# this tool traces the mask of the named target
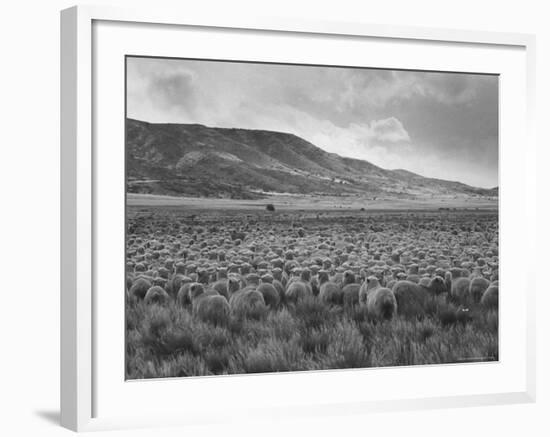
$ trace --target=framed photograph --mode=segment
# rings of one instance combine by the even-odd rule
[[[526,35],[344,23],[221,17],[78,6],[61,13],[62,163],[61,417],[63,426],[76,430],[233,422],[295,416],[529,402],[535,397],[534,303],[536,271],[528,259],[536,241],[535,198],[535,147],[532,136],[534,37]]]

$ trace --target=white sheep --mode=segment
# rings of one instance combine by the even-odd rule
[[[407,281],[399,281],[394,285],[392,290],[396,300],[397,304],[398,313],[408,317],[419,317],[424,315],[429,296],[429,292],[423,287],[415,283]]]
[[[322,269],[319,273],[319,297],[321,301],[327,304],[341,304],[342,302],[343,294],[340,286],[335,283],[330,281],[328,271]]]
[[[486,279],[482,277],[476,277],[471,280],[469,290],[469,294],[474,301],[479,303],[484,293],[488,288],[490,286],[490,282]]]
[[[148,304],[155,303],[160,304],[164,304],[168,302],[170,298],[168,294],[162,287],[154,285],[148,290],[144,298],[144,303]]]
[[[482,296],[481,301],[481,305],[487,308],[498,308],[498,280],[489,286],[485,291]]]
[[[230,319],[230,306],[226,299],[213,290],[212,289],[205,291],[203,285],[199,283],[193,283],[190,287],[189,292],[192,304],[193,312],[200,320],[211,323],[215,325],[226,325]]]
[[[362,305],[366,305],[368,314],[372,317],[378,319],[391,320],[397,313],[397,302],[394,293],[389,289],[381,286],[376,276],[370,276],[365,280],[366,287],[362,287],[360,293],[360,301]]]

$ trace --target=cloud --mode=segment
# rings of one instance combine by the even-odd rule
[[[382,120],[373,120],[370,124],[370,129],[372,137],[377,141],[382,142],[398,143],[399,142],[407,142],[411,140],[408,133],[403,126],[403,125],[396,117],[390,117]]]
[[[162,107],[178,107],[186,109],[192,109],[196,104],[195,100],[196,90],[194,82],[194,73],[183,70],[177,71],[159,71],[152,75],[148,87],[148,94],[151,98],[153,102]]]
[[[386,168],[403,168],[433,177],[443,177],[481,186],[495,186],[498,182],[498,78],[494,76],[452,73],[325,67],[167,59],[129,58],[127,66],[127,116],[152,122],[197,123],[213,126],[273,130],[293,133],[330,152],[365,160]]]

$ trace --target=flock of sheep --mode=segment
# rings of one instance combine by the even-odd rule
[[[422,318],[430,301],[435,298],[453,302],[462,311],[468,311],[469,305],[477,305],[488,310],[498,308],[498,225],[492,214],[474,213],[466,214],[424,213],[420,220],[412,213],[324,216],[320,214],[238,215],[222,216],[206,214],[202,217],[190,216],[173,211],[166,215],[136,214],[129,219],[127,241],[127,298],[147,304],[166,305],[173,304],[191,309],[193,315],[202,321],[218,325],[227,324],[231,318],[260,318],[282,306],[294,305],[304,299],[313,298],[328,306],[363,307],[371,319],[389,321],[398,316]]]

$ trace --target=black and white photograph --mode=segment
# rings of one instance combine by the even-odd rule
[[[398,70],[351,66],[284,64],[238,61],[126,56],[125,171],[126,194],[125,375],[128,380],[142,379],[491,362],[499,362],[499,75],[462,72]]]

